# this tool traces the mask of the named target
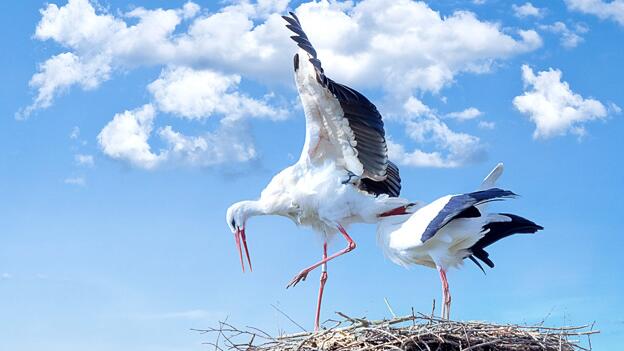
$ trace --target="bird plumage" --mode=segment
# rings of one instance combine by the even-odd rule
[[[534,233],[544,228],[518,215],[502,213],[490,213],[486,211],[486,203],[516,196],[513,192],[497,188],[482,189],[486,187],[493,186],[502,173],[502,167],[500,163],[482,183],[481,190],[459,195],[446,195],[424,206],[412,208],[409,214],[380,218],[377,229],[378,241],[385,255],[393,262],[406,267],[416,264],[438,269],[445,288],[445,306],[450,307],[450,295],[446,278],[446,272],[449,268],[461,266],[464,259],[469,258],[483,270],[477,259],[491,267],[495,267],[484,248],[503,238],[519,233]]]
[[[444,196],[416,210],[410,214],[380,219],[377,232],[384,251],[393,262],[406,266],[414,263],[433,267],[440,266],[446,268],[459,266],[463,260],[472,254],[471,249],[480,239],[484,238],[495,222],[511,222],[512,218],[503,214],[482,213],[475,207],[489,201],[511,197],[513,193],[502,189],[495,188],[464,194]]]
[[[306,145],[304,149],[313,161],[318,155],[333,151],[344,164],[347,170],[359,177],[380,181],[386,180],[388,167],[387,148],[383,120],[375,105],[359,92],[345,85],[336,82],[326,76],[316,52],[295,14],[291,12],[290,16],[282,16],[288,23],[287,27],[296,34],[292,38],[300,48],[294,59],[295,67],[295,79],[306,117],[306,123],[311,126],[312,133],[306,135]]]
[[[386,141],[382,118],[375,105],[360,93],[326,77],[316,52],[302,28],[299,19],[292,12],[290,17],[284,16],[288,28],[296,34],[292,38],[300,48],[293,61],[296,86],[302,103],[306,121],[305,141],[299,160],[276,175],[262,192],[258,200],[243,201],[233,205],[227,211],[226,220],[234,234],[243,267],[243,247],[249,262],[245,232],[246,220],[253,215],[281,215],[289,218],[299,225],[312,228],[324,238],[324,252],[322,260],[301,271],[287,286],[292,286],[305,279],[310,271],[322,265],[323,269],[315,327],[318,328],[320,303],[324,284],[327,277],[326,262],[355,249],[355,244],[344,228],[355,222],[376,223],[379,215],[406,205],[408,201],[400,198],[401,180],[397,166],[388,161]],[[327,242],[338,232],[347,240],[347,247],[332,255],[327,255]]]

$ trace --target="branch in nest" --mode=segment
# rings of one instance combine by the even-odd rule
[[[450,350],[473,351],[516,351],[527,350],[558,351],[578,351],[591,349],[591,341],[585,346],[570,338],[587,337],[600,332],[593,329],[593,325],[556,327],[508,325],[503,325],[480,322],[462,322],[439,319],[421,314],[417,314],[385,320],[370,320],[350,317],[343,313],[337,312],[344,319],[336,321],[334,326],[319,332],[304,332],[276,337],[272,337],[267,333],[257,328],[251,327],[240,330],[228,323],[222,321],[218,328],[212,328],[196,331],[216,334],[216,341],[210,343],[216,350],[291,351],[344,351],[348,350],[369,351],[401,350],[418,351]]]

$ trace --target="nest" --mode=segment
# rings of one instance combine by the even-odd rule
[[[217,351],[233,350],[260,351],[332,351],[355,350],[360,351],[379,350],[433,351],[468,350],[481,351],[512,351],[547,350],[568,351],[591,350],[590,335],[598,333],[591,325],[559,327],[503,325],[480,322],[462,322],[439,319],[421,314],[417,314],[385,320],[372,321],[365,319],[353,318],[338,312],[342,320],[328,320],[334,325],[318,332],[305,332],[274,337],[258,328],[250,327],[241,330],[226,322],[220,322],[219,327],[196,331],[215,334],[215,342],[206,342]]]

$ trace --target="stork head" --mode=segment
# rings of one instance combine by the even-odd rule
[[[245,269],[242,250],[244,249],[250,271],[252,271],[252,269],[249,252],[247,247],[245,231],[245,226],[247,218],[252,214],[252,210],[251,201],[243,201],[236,203],[229,207],[226,214],[226,221],[234,236],[243,272],[245,271]]]

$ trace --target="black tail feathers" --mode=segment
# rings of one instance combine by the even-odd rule
[[[468,257],[472,261],[485,273],[483,268],[477,259],[484,263],[491,268],[493,268],[494,264],[490,258],[489,260],[489,254],[483,249],[497,241],[512,235],[515,234],[532,234],[543,229],[543,227],[527,219],[516,215],[504,213],[500,213],[499,215],[509,217],[512,221],[500,222],[492,222],[483,226],[483,230],[488,232],[469,249],[471,253]]]

